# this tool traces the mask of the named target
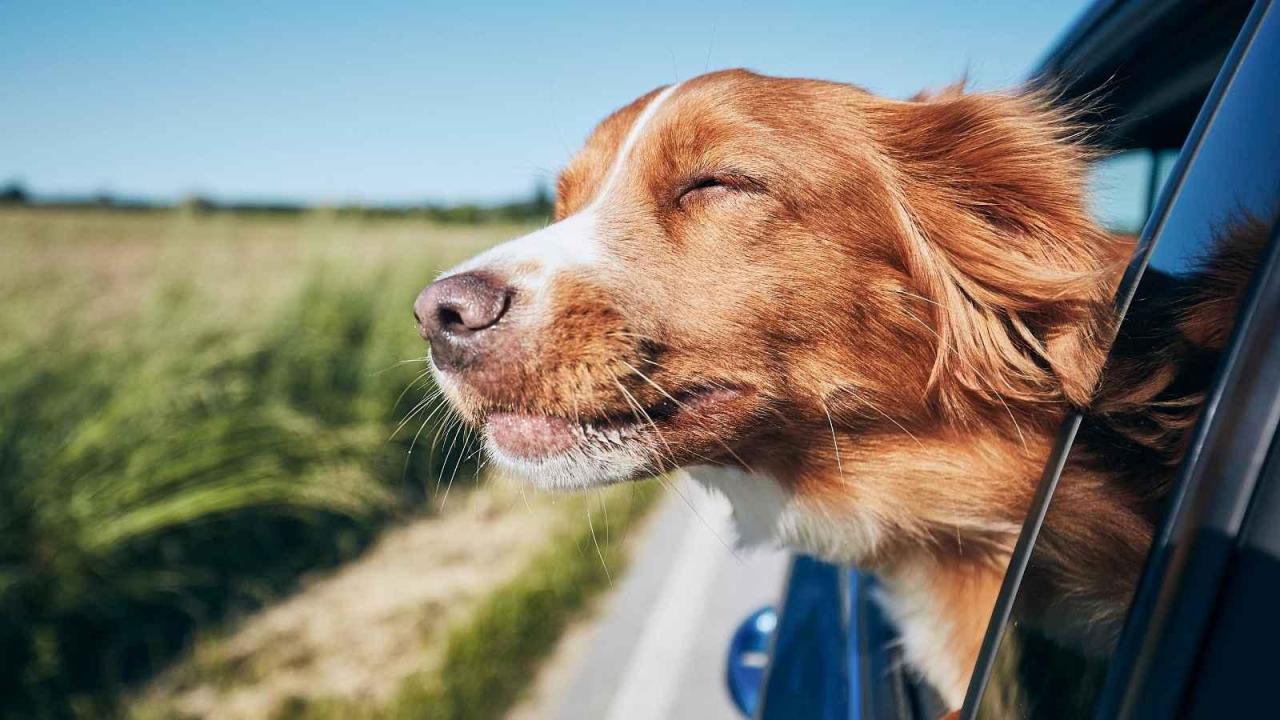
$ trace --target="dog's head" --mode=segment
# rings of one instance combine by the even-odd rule
[[[468,421],[483,429],[493,459],[549,487],[580,487],[635,478],[673,467],[697,464],[741,466],[779,478],[832,461],[830,438],[875,438],[882,444],[981,423],[1005,426],[1086,398],[1099,360],[1096,342],[1116,253],[1087,217],[1082,196],[1084,160],[1065,123],[1036,96],[943,94],[919,101],[889,101],[848,85],[725,71],[653,91],[604,119],[559,178],[554,224],[483,254],[447,273],[424,291],[414,306],[443,390]]]

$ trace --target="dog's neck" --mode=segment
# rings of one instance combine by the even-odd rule
[[[729,498],[740,545],[784,547],[874,572],[885,582],[884,606],[898,624],[907,661],[921,670],[953,708],[960,704],[1016,537],[1053,442],[1053,424],[1023,426],[1020,435],[966,431],[961,442],[949,434],[918,433],[908,438],[841,434],[801,456],[752,468],[694,467],[690,476]],[[1115,498],[1105,497],[1109,486],[1097,472],[1072,461],[1067,466],[1054,509],[1058,522],[1042,536],[1043,551],[1037,572],[1030,574],[1031,594],[1061,598],[1066,581],[1089,575],[1080,566],[1082,553],[1096,569],[1139,563],[1151,529]],[[1063,638],[1085,649],[1102,649],[1113,640],[1118,618],[1069,610],[1087,620],[1080,628],[1094,628],[1099,638]],[[1097,596],[1100,591],[1126,598],[1129,586],[1103,583],[1076,589],[1092,608],[1125,607],[1117,598]],[[899,501],[904,495],[914,499],[907,509]],[[1114,577],[1133,576],[1115,569]]]
[[[894,566],[898,558],[921,552],[979,562],[986,557],[1006,554],[1016,535],[1052,440],[1048,428],[1025,427],[1020,437],[978,431],[900,434],[854,432],[814,433],[814,437],[826,439],[800,451],[758,461],[750,469],[700,466],[689,471],[696,480],[728,497],[736,523],[744,545],[773,544],[808,552],[833,561],[877,570]],[[903,497],[913,498],[908,507],[900,501]]]
[[[1028,430],[1017,440],[998,434],[968,433],[963,444],[945,435],[917,434],[907,439],[835,432],[835,439],[803,457],[753,468],[697,467],[690,470],[692,478],[729,498],[740,546],[779,546],[874,571],[883,581],[885,591],[880,600],[899,627],[906,660],[921,670],[952,708],[961,703],[1005,567],[1051,439],[1048,432]],[[912,507],[901,508],[901,487],[911,487]],[[812,488],[839,488],[817,496]]]

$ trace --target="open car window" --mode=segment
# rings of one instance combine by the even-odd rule
[[[1177,157],[1177,150],[1164,148],[1131,148],[1114,152],[1094,163],[1089,172],[1088,195],[1091,212],[1102,227],[1113,233],[1137,237],[1152,210],[1160,187],[1165,183]]]
[[[1150,547],[1149,536],[1105,523],[1109,508],[1095,507],[1098,532],[1082,532],[1078,512],[1065,511],[1085,493],[1080,484],[1120,472],[1126,498],[1159,526],[1195,452],[1194,429],[1219,374],[1234,324],[1234,300],[1241,298],[1275,226],[1280,201],[1280,93],[1275,93],[1274,69],[1280,66],[1280,14],[1263,3],[1248,17],[1231,53],[1203,48],[1204,57],[1226,57],[1216,82],[1199,90],[1204,105],[1189,137],[1185,123],[1186,101],[1168,104],[1166,112],[1114,118],[1120,152],[1099,173],[1110,173],[1114,197],[1098,206],[1101,222],[1122,233],[1146,194],[1140,184],[1166,187],[1143,232],[1138,253],[1118,297],[1125,316],[1104,370],[1104,381],[1090,411],[1068,419],[1011,566],[965,708],[965,717],[1089,717],[1095,711],[1127,609]],[[1154,106],[1141,93],[1159,96],[1163,83],[1185,95],[1204,74],[1203,63],[1188,63],[1148,80],[1147,88],[1127,86],[1121,91],[1133,114]],[[1091,587],[1081,578],[1055,577],[1053,558],[1067,553],[1113,571],[1109,587]],[[1172,171],[1161,168],[1161,156],[1180,128],[1187,144]],[[1107,470],[1091,476],[1088,469],[1102,462],[1113,463]]]

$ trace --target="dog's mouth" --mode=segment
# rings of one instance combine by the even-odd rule
[[[567,417],[526,412],[495,411],[488,414],[483,425],[490,445],[503,454],[527,463],[538,463],[577,453],[591,454],[616,450],[652,449],[668,456],[677,449],[690,446],[694,438],[714,431],[744,398],[745,392],[739,388],[709,384],[693,386],[668,394],[652,405],[644,406],[629,397],[630,410]]]

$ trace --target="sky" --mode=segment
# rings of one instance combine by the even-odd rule
[[[0,184],[16,179],[38,195],[104,193],[171,200],[198,193],[228,200],[286,200],[318,203],[493,202],[527,195],[540,179],[550,180],[600,118],[658,85],[726,67],[850,82],[889,96],[905,97],[922,88],[943,86],[967,74],[973,88],[1007,87],[1021,81],[1088,3],[1068,0],[758,3],[706,0],[698,2],[352,2],[133,0],[113,1],[0,0]]]

